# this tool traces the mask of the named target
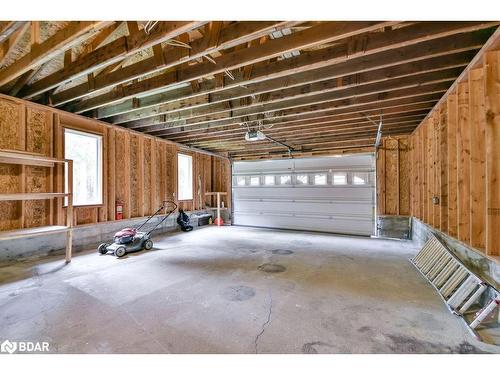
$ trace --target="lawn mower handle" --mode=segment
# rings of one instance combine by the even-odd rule
[[[178,205],[173,201],[169,201],[165,200],[166,201],[162,201],[162,203],[159,209],[150,216],[149,215],[148,219],[137,228],[135,229],[138,231],[147,223],[154,217],[158,215],[162,210],[166,208],[166,206],[170,203],[174,205],[175,206],[173,210],[171,211],[151,229],[148,233],[149,234],[154,230],[169,217],[171,213],[172,213],[177,209]]]

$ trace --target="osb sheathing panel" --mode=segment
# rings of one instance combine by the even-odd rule
[[[51,112],[42,110],[35,108],[27,107],[26,112],[26,152],[42,154],[48,156],[52,156],[52,138],[53,134],[52,129],[52,116]]]
[[[13,165],[0,163],[0,193],[14,193],[19,192],[19,188],[21,185],[22,165]],[[1,215],[0,226],[0,230],[9,230],[19,228],[22,226],[21,220],[22,202],[17,202],[8,201],[6,202],[0,202],[0,209]]]
[[[13,101],[0,98],[0,148],[4,149],[25,151],[25,138],[24,115],[24,106]]]
[[[97,222],[97,208],[95,207],[80,207],[79,206],[76,220],[76,224],[79,225],[85,224],[89,224]]]
[[[24,214],[25,218],[25,228],[49,225],[50,204],[51,204],[49,200],[27,200],[25,204]],[[26,192],[32,193],[45,192],[51,192],[51,188],[50,184],[51,174],[50,168],[45,167],[25,166],[26,184]]]

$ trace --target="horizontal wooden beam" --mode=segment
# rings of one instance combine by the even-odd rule
[[[315,111],[310,108],[306,108],[303,113],[295,114],[287,114],[285,110],[278,116],[261,120],[262,125],[267,127],[288,124],[305,124],[330,118],[334,116],[341,119],[348,119],[361,113],[369,115],[379,115],[383,110],[383,113],[394,113],[410,111],[416,109],[428,108],[438,101],[440,97],[439,93],[420,96],[378,101],[370,103],[337,108],[326,109],[321,111]],[[181,142],[187,138],[207,134],[222,132],[241,127],[240,122],[235,122],[226,125],[214,126],[210,124],[202,129],[186,129],[178,128],[177,133],[169,134],[169,139],[177,139]],[[250,123],[257,118],[250,118]]]
[[[97,117],[102,118],[147,108],[170,102],[184,100],[195,96],[212,94],[230,89],[240,90],[233,93],[233,99],[253,93],[244,90],[249,84],[282,77],[289,79],[299,73],[332,65],[359,58],[367,64],[374,64],[374,60],[370,59],[370,55],[382,52],[388,52],[380,57],[380,67],[390,66],[391,62],[410,61],[427,57],[438,56],[443,54],[463,51],[480,48],[488,36],[483,33],[462,34],[466,32],[492,27],[492,23],[448,22],[428,24],[419,24],[384,32],[371,33],[367,39],[359,43],[363,48],[349,47],[348,43],[318,50],[303,53],[295,57],[260,66],[254,65],[248,77],[242,72],[232,72],[234,80],[223,76],[223,84],[219,85],[213,80],[206,81],[201,83],[198,90],[194,90],[190,87],[183,87],[166,92],[135,99],[130,99],[98,110]],[[152,80],[151,84],[156,88],[162,88],[161,84]],[[85,111],[83,102],[79,108],[71,108],[80,112]],[[95,108],[100,106],[89,105],[88,109]],[[406,48],[420,43],[416,48]]]
[[[30,52],[12,64],[0,71],[0,87],[39,65],[44,63],[52,58],[86,39],[102,28],[107,26],[110,22],[96,21],[75,21],[69,23],[66,27],[60,30],[43,42],[32,46]]]
[[[299,132],[301,134],[310,134],[321,130],[338,129],[353,129],[353,126],[367,123],[376,126],[363,115],[359,114],[357,116],[353,115],[351,118],[339,120],[334,117],[327,118],[320,121],[312,122],[305,124],[290,124],[278,126],[275,125],[271,128],[264,127],[260,129],[267,135],[274,136],[282,136]],[[207,134],[204,136],[198,136],[185,139],[181,142],[189,144],[217,141],[229,141],[235,139],[243,139],[248,128],[241,127],[222,134]],[[412,111],[414,112],[392,114],[394,115],[384,115],[384,123],[425,117],[428,111]]]
[[[292,132],[275,134],[268,132],[265,134],[280,141],[291,145],[298,144],[305,142],[312,137],[323,137],[333,135],[354,135],[359,134],[372,135],[377,134],[378,127],[370,122],[366,121],[353,124],[349,126],[324,128],[315,128],[308,132],[298,133]],[[222,151],[231,151],[231,147],[235,145],[240,145],[245,143],[244,135],[229,139],[225,139],[189,142],[186,144],[202,148],[218,149]],[[391,130],[411,131],[416,127],[425,115],[412,118],[391,120],[385,123],[384,127],[386,131]]]
[[[62,69],[47,76],[37,81],[26,89],[21,94],[24,99],[29,99],[53,88],[104,67],[131,56],[137,52],[176,37],[181,34],[203,25],[205,22],[193,21],[172,21],[168,22],[160,22],[151,34],[141,31],[136,32],[119,38],[88,53],[73,61]]]
[[[446,89],[453,80],[459,75],[460,71],[455,69],[451,69],[446,71],[421,74],[413,76],[394,79],[386,82],[377,83],[351,87],[344,90],[316,94],[305,97],[293,98],[275,103],[268,103],[260,104],[250,108],[230,109],[222,114],[225,119],[230,118],[234,119],[239,118],[241,122],[245,122],[245,117],[253,115],[261,114],[265,117],[266,113],[294,109],[300,112],[302,107],[306,106],[319,105],[337,100],[351,98],[361,98],[376,95],[382,99],[392,91],[412,88],[421,89],[433,84],[442,84],[439,89]],[[165,129],[162,134],[166,135],[173,132],[172,128],[185,128],[191,126],[200,125],[204,123],[213,123],[218,115],[202,117],[194,117],[171,123],[175,118],[169,118],[166,122],[161,119],[154,119],[158,122],[152,124],[149,122],[140,127],[134,121],[135,128],[147,132]],[[126,124],[127,128],[129,123]]]
[[[447,84],[440,83],[422,87],[405,89],[390,92],[382,96],[375,94],[360,98],[356,97],[331,101],[326,103],[281,111],[273,116],[269,119],[264,119],[264,123],[270,120],[281,121],[291,118],[308,118],[313,117],[317,114],[332,113],[336,113],[340,111],[362,110],[366,108],[383,108],[386,106],[394,106],[400,104],[416,103],[433,101],[437,101],[446,89]],[[232,125],[241,123],[241,121],[236,122],[232,119],[216,120],[208,124],[194,125],[187,128],[187,131],[196,131],[202,129],[213,129],[221,126]],[[175,128],[173,129],[161,129],[151,132],[151,135],[162,136],[167,138],[171,135],[184,133],[185,135],[186,130],[182,128]],[[251,116],[247,121],[253,121],[260,120],[257,116]]]
[[[0,30],[0,44],[1,44],[11,37],[16,31],[22,28],[27,24],[28,24],[28,21],[6,21],[4,26]]]
[[[462,55],[454,56],[450,58],[438,58],[399,65],[394,67],[381,69],[344,76],[340,72],[339,76],[323,80],[316,77],[316,82],[301,86],[288,87],[280,90],[273,90],[266,96],[265,100],[259,101],[257,97],[247,97],[251,99],[239,103],[229,102],[230,98],[225,98],[226,102],[217,101],[213,103],[211,97],[206,100],[204,107],[198,104],[188,105],[186,109],[167,110],[165,105],[161,114],[123,123],[123,121],[115,121],[128,119],[128,115],[122,115],[112,118],[114,123],[119,123],[123,126],[130,128],[137,128],[165,122],[174,121],[195,117],[213,115],[219,113],[230,112],[237,117],[237,110],[242,108],[246,110],[266,104],[307,97],[324,93],[339,91],[364,85],[386,82],[398,78],[413,76],[420,76],[425,73],[435,72],[437,76],[447,77],[447,69],[457,68],[456,75],[460,73],[460,68],[466,66],[470,60],[471,54],[467,53]],[[286,80],[280,83],[280,87],[286,86]]]
[[[329,43],[378,29],[388,25],[394,24],[394,22],[361,22],[324,22],[306,29],[278,39],[272,39],[260,45],[242,49],[216,57],[212,61],[208,61],[191,66],[187,65],[175,71],[169,72],[125,86],[111,92],[100,95],[69,107],[70,111],[79,113],[106,105],[109,105],[134,96],[160,89],[165,89],[170,86],[199,79],[208,76],[220,73],[280,56],[285,53],[312,47],[319,44]]]

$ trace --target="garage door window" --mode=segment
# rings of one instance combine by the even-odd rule
[[[325,174],[315,174],[314,177],[314,184],[317,185],[326,185],[327,183],[327,175]]]
[[[333,174],[333,185],[346,185],[347,183],[347,173],[343,172],[336,172],[334,173]]]
[[[308,183],[308,175],[304,174],[302,175],[297,175],[296,178],[296,184],[299,185],[307,185]]]
[[[290,185],[291,183],[291,175],[284,175],[280,176],[280,185]]]
[[[356,172],[358,173],[353,173],[353,177],[352,181],[353,185],[366,185],[368,182],[368,174],[366,173],[362,173]]]
[[[192,156],[183,154],[178,154],[178,200],[189,200],[193,199],[193,195],[192,162]]]
[[[272,176],[268,175],[264,177],[264,181],[265,185],[275,185],[275,176]]]
[[[238,186],[245,186],[246,182],[246,181],[245,177],[239,176],[238,176],[236,180],[237,187]]]
[[[73,160],[73,205],[77,206],[90,205],[99,205],[103,203],[102,180],[102,137],[91,133],[82,132],[69,129],[65,129],[64,134],[64,146],[65,158]],[[65,175],[67,180],[68,175],[66,171]],[[69,186],[66,179],[66,187]],[[68,203],[66,198],[65,204]]]
[[[250,177],[250,185],[253,186],[259,186],[260,184],[260,177],[258,176],[254,176]]]

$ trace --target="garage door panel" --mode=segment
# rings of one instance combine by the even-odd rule
[[[374,231],[375,198],[374,175],[374,156],[370,154],[330,158],[332,157],[248,162],[235,162],[233,166],[233,224],[276,228],[319,231],[363,235],[371,235]],[[340,185],[333,177],[339,172],[347,177]],[[320,185],[314,185],[318,173],[328,178]],[[279,185],[282,175],[292,176],[287,185]],[[278,185],[265,185],[266,176],[276,176],[270,180]],[[298,175],[307,175],[306,183],[299,184]],[[257,181],[257,186],[253,185]]]
[[[271,201],[249,200],[239,200],[238,206],[234,211],[235,215],[241,212],[252,212],[265,213],[269,212],[292,213],[300,212],[301,213],[306,213],[310,215],[339,215],[344,216],[367,215],[371,215],[371,207],[363,202],[319,202],[315,203],[305,202],[279,201],[281,202]]]
[[[325,218],[303,217],[293,217],[289,216],[272,214],[262,215],[242,215],[235,216],[235,225],[255,226],[282,229],[309,230],[313,231],[330,232],[344,234],[350,234],[365,235],[371,232],[373,227],[372,220],[364,218],[342,218],[338,219],[334,218],[330,219]]]

